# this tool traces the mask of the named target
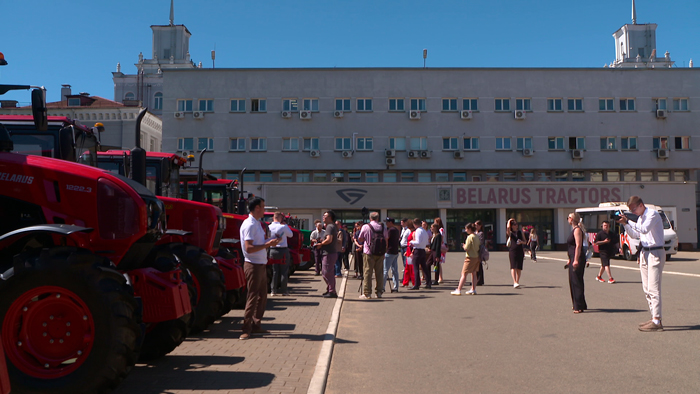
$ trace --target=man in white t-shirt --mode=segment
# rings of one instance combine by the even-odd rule
[[[263,199],[257,197],[249,201],[248,206],[250,212],[248,218],[244,220],[240,228],[240,240],[245,261],[244,269],[247,285],[247,297],[243,322],[241,340],[248,340],[252,333],[269,333],[261,327],[261,321],[266,307],[267,295],[267,248],[276,246],[282,239],[276,237],[269,240],[265,238],[265,231],[260,220],[264,215],[265,205]]]

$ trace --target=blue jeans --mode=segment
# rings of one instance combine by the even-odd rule
[[[383,265],[383,271],[384,281],[383,286],[384,292],[386,289],[386,283],[389,279],[388,274],[390,268],[392,272],[393,286],[393,290],[398,291],[399,282],[398,275],[398,254],[385,254]]]
[[[341,270],[342,266],[342,259],[343,253],[341,252],[337,252],[337,259],[335,263],[335,275],[337,276],[341,276],[342,274]]]

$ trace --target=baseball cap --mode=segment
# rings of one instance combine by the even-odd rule
[[[388,222],[395,223],[395,220],[393,218],[387,217],[386,219],[385,217],[385,222]]]

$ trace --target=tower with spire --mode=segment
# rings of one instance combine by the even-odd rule
[[[613,34],[615,40],[616,54],[616,59],[610,66],[614,68],[641,68],[672,67],[674,63],[670,58],[670,54],[666,52],[663,57],[657,56],[656,41],[656,31],[657,25],[652,23],[644,24],[637,24],[636,5],[634,0],[632,0],[632,24],[625,24]]]

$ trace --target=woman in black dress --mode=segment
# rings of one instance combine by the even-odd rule
[[[511,218],[508,221],[506,234],[510,242],[508,246],[511,272],[511,275],[514,283],[513,288],[521,288],[519,283],[523,267],[524,255],[524,251],[523,247],[526,243],[523,233],[519,229],[518,224],[515,219]]]
[[[477,233],[476,231],[476,235],[480,241],[480,258],[482,255],[484,250],[487,248],[485,235],[483,231],[483,223],[480,219],[475,222]],[[482,262],[478,267],[476,275],[477,277],[477,286],[481,286],[484,285],[484,268]]]
[[[569,261],[568,265],[569,275],[569,281],[573,307],[573,312],[577,314],[582,312],[587,309],[584,292],[584,271],[586,263],[585,253],[583,249],[583,243],[584,231],[580,222],[580,217],[578,213],[573,212],[568,215],[568,221],[572,229],[571,233],[567,241]]]

